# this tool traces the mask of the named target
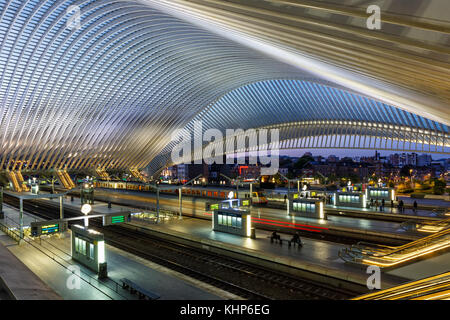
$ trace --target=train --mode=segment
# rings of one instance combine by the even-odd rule
[[[240,189],[236,193],[236,189],[224,186],[212,187],[193,186],[189,185],[182,188],[182,195],[194,197],[207,198],[216,200],[219,199],[239,198],[251,198],[253,204],[257,204],[266,205],[268,202],[267,197],[262,190],[252,190],[252,194],[250,194],[250,190],[246,189]],[[94,187],[99,188],[122,190],[144,191],[154,191],[154,188],[150,185],[138,182],[114,181],[104,181],[101,180],[94,182]],[[178,188],[174,185],[170,185],[160,184],[159,186],[161,194],[169,194],[178,195]]]

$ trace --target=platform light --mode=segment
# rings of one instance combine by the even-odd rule
[[[324,219],[325,218],[324,213],[324,208],[323,203],[321,200],[319,203],[319,215],[320,219]]]
[[[92,208],[93,207],[89,204],[83,204],[83,206],[81,208],[81,212],[86,215],[87,215],[91,212]]]
[[[81,208],[81,212],[86,215],[87,215],[91,212],[92,208],[90,204],[84,204]],[[89,219],[87,217],[85,218],[84,219],[84,223],[85,227],[88,227],[89,223]]]
[[[105,262],[105,245],[104,241],[99,241],[98,244],[98,263],[101,264]]]
[[[230,191],[228,195],[228,199],[233,199],[234,197],[234,192],[232,191]]]
[[[247,227],[246,225],[247,231],[247,236],[250,237],[251,235],[251,215],[247,215]]]

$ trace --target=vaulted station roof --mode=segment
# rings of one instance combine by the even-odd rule
[[[230,126],[261,127],[295,122],[297,131],[288,133],[285,138],[298,138],[303,121],[314,121],[317,128],[323,127],[320,120],[360,121],[354,128],[360,128],[364,122],[410,126],[417,129],[415,144],[419,135],[438,152],[448,144],[448,117],[443,116],[438,104],[447,100],[448,82],[443,82],[446,52],[438,40],[431,49],[436,55],[435,63],[431,63],[429,57],[417,57],[421,62],[416,65],[414,57],[399,55],[403,62],[394,61],[378,75],[361,68],[346,47],[348,58],[357,64],[345,65],[345,58],[332,64],[332,48],[328,49],[329,61],[308,52],[308,58],[344,71],[339,77],[329,76],[314,66],[308,67],[289,60],[278,52],[268,51],[243,37],[235,29],[245,30],[244,25],[230,25],[231,18],[248,25],[251,21],[241,18],[245,11],[224,15],[216,10],[242,10],[217,7],[218,1],[93,1],[38,1],[0,0],[0,169],[18,169],[103,167],[142,168],[152,160],[159,165],[170,147],[171,134],[176,128],[191,127],[194,120],[202,119],[208,127],[226,128]],[[391,83],[382,77],[388,74],[386,69],[395,70],[402,88],[410,90],[414,95],[396,97],[388,90],[386,96],[376,94]],[[345,77],[349,70],[383,85],[372,91]],[[417,82],[421,81],[423,91],[416,90],[404,76],[414,68]],[[73,24],[74,11],[72,5],[80,6],[80,24]],[[430,95],[431,89],[436,91],[429,105],[421,104],[421,99]],[[289,49],[277,47],[285,52],[301,53],[302,47],[293,46]],[[372,130],[370,134],[386,138],[386,132]],[[254,23],[254,37],[259,38],[260,24]],[[217,18],[218,12],[228,24],[223,30],[223,21]],[[283,39],[278,31],[271,36],[279,39]],[[305,39],[314,49],[314,43],[305,35]],[[405,104],[405,98],[411,98],[412,104]],[[198,26],[200,16],[205,25]],[[376,69],[372,60],[371,70]]]

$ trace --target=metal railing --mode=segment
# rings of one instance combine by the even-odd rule
[[[94,288],[99,291],[112,300],[115,300],[111,295],[104,291],[101,286],[113,291],[123,299],[128,300],[128,298],[119,293],[119,288],[121,288],[121,284],[112,279],[108,279],[114,284],[111,286],[101,282],[96,278],[85,272],[80,269],[80,275],[76,274],[72,269],[71,271],[65,258],[60,256],[60,254],[54,252],[41,243],[47,244],[71,258],[71,255],[48,241],[39,237],[39,246],[35,241],[35,239],[31,237],[24,232],[23,238],[21,238],[17,228],[14,229],[0,222],[0,229],[11,238],[18,243],[23,241],[42,253],[67,270]],[[7,218],[12,222],[20,226],[13,218]]]
[[[429,249],[433,252],[445,249],[450,247],[450,228],[437,232],[431,235],[408,243],[404,245],[395,247],[364,242],[359,242],[349,248],[344,248],[339,251],[339,257],[345,261],[360,263],[370,259],[371,262],[378,262],[382,265],[393,265],[412,260],[421,256],[427,253],[427,249]]]
[[[450,272],[447,272],[433,276],[414,281],[398,286],[376,292],[363,295],[352,299],[353,300],[438,300],[450,298]]]

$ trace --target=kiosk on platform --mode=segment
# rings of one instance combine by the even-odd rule
[[[323,219],[327,219],[324,209],[324,200],[317,198],[298,198],[293,200],[292,205],[292,210],[299,216],[312,218]]]
[[[234,234],[246,237],[252,236],[251,215],[249,209],[250,203],[250,199],[229,199],[219,203],[218,208],[213,210],[213,230],[223,232]]]
[[[72,258],[85,266],[98,273],[100,278],[107,278],[107,265],[105,257],[105,249],[104,234],[80,225],[73,225],[71,229],[72,231]]]
[[[381,187],[370,187],[365,190],[366,197],[370,202],[370,199],[378,200],[382,200],[383,199],[386,201],[390,201],[395,199],[395,191],[393,188]]]
[[[333,194],[333,203],[335,206],[352,207],[362,208],[366,208],[367,204],[367,199],[365,193],[361,192],[337,192]]]

